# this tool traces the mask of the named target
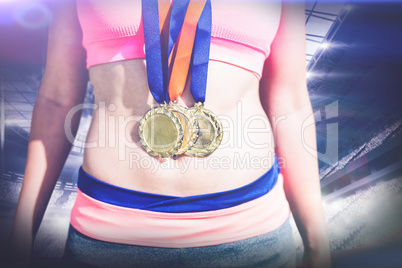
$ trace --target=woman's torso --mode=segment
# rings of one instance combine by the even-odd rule
[[[98,108],[93,111],[92,121],[87,137],[87,144],[91,144],[90,148],[86,148],[84,154],[83,168],[86,172],[103,181],[122,187],[141,191],[168,195],[185,196],[223,191],[240,187],[255,180],[269,169],[273,163],[274,155],[274,148],[272,131],[259,99],[259,77],[248,69],[212,59],[209,64],[207,90],[205,106],[219,116],[223,124],[224,136],[221,146],[207,158],[197,158],[182,156],[177,159],[158,159],[149,155],[143,150],[139,141],[138,126],[143,115],[156,104],[148,88],[144,58],[139,58],[93,65],[89,68],[90,79],[94,86],[95,102]],[[187,83],[179,103],[190,108],[194,103]],[[213,2],[213,7],[217,10],[225,8],[230,12],[229,2],[220,0],[217,4]],[[245,4],[236,1],[233,6]]]

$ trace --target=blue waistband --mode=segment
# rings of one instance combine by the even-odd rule
[[[79,171],[78,188],[87,195],[99,201],[123,207],[153,211],[178,213],[207,211],[216,210],[232,207],[253,200],[266,194],[274,187],[277,181],[280,170],[277,157],[275,155],[275,161],[273,166],[263,175],[251,183],[236,189],[208,194],[182,197],[154,194],[119,187],[102,181],[88,174],[80,167]]]

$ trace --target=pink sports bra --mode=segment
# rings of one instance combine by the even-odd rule
[[[224,62],[248,70],[261,77],[264,62],[270,53],[270,46],[276,34],[279,24],[281,12],[281,0],[261,1],[240,1],[212,0],[212,33],[210,55],[210,60]],[[83,45],[87,52],[87,68],[99,64],[137,58],[145,58],[143,28],[141,10],[141,0],[77,0],[77,11],[83,34]]]

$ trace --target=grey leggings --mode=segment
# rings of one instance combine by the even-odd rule
[[[296,253],[292,230],[288,219],[281,227],[269,233],[255,237],[239,241],[217,245],[191,248],[163,248],[129,245],[106,242],[90,238],[80,233],[70,226],[66,247],[65,255],[66,261],[70,262],[71,267],[187,267],[294,267]]]

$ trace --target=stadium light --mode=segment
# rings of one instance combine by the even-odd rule
[[[329,48],[330,45],[328,44],[330,43],[324,42],[322,43],[321,43],[320,47],[325,50]]]

